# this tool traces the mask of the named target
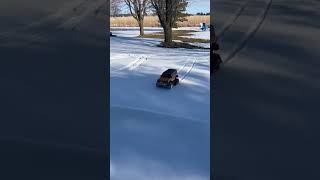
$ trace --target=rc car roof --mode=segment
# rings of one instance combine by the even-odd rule
[[[177,72],[177,70],[175,69],[168,69],[162,73],[164,74],[162,75],[169,74],[170,75]]]

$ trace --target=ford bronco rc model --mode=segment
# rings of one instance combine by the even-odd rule
[[[177,85],[179,82],[177,71],[176,69],[169,69],[165,71],[164,71],[160,77],[157,81],[156,86],[158,87],[162,87],[171,89],[172,87]]]

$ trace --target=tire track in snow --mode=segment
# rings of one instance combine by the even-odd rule
[[[114,70],[114,71],[118,72],[116,71],[122,71],[127,69],[132,71],[133,70],[139,67],[148,60],[148,56],[140,55],[142,56],[138,56],[133,62],[131,62],[127,65],[118,69]],[[135,57],[136,57],[136,55],[128,54],[128,56]]]
[[[187,63],[184,63],[184,65],[178,69],[178,73],[179,72],[183,69],[185,68],[183,67],[185,67]]]
[[[131,64],[131,66],[127,69],[132,70],[133,70],[139,67],[145,62],[149,59],[145,56],[140,56],[136,62]]]
[[[237,20],[241,15],[247,6],[248,6],[249,0],[247,0],[247,1],[243,3],[240,7],[231,21],[229,21],[229,22],[218,35],[219,38],[223,37],[224,35],[231,27]]]
[[[195,57],[194,59],[191,64],[190,63],[189,70],[188,68],[184,74],[183,74],[181,79],[179,80],[182,81],[188,76],[188,75],[191,71],[195,65],[195,64],[197,61]],[[184,71],[184,68],[185,70],[188,63],[185,63],[178,71],[178,73],[182,71]]]
[[[58,32],[63,30],[62,26],[67,24],[66,23],[74,22],[74,24],[69,28],[73,30],[76,28],[80,22],[84,17],[80,17],[78,14],[76,17],[76,11],[80,8],[85,6],[88,1],[89,0],[82,0],[80,1],[73,1],[66,3],[63,4],[56,12],[50,13],[49,14],[42,17],[38,20],[22,26],[21,28],[16,29],[12,31],[0,32],[0,40],[9,41],[11,41],[12,36],[17,37],[18,35],[18,38],[24,40],[23,38],[27,36],[28,37],[34,41],[31,42],[36,42],[40,41],[46,37],[48,36],[48,34],[44,32],[29,32],[26,34],[25,32],[36,28],[40,28],[49,24],[60,22],[58,23],[60,24],[56,25],[55,24],[56,30],[54,31]],[[108,3],[102,2],[97,1],[92,5],[95,5],[91,7],[92,13],[96,11],[93,10],[98,10],[100,9]],[[88,10],[83,11],[83,15],[89,15],[90,11]],[[64,17],[68,17],[69,19],[64,18]],[[33,37],[39,37],[37,38],[31,38]],[[77,21],[72,21],[72,20],[76,20]]]
[[[266,6],[259,16],[259,17],[255,23],[254,24],[247,32],[243,39],[239,44],[239,45],[235,47],[227,57],[223,62],[224,63],[226,63],[233,59],[237,53],[243,49],[247,44],[250,39],[255,35],[262,25],[266,18],[270,9],[271,9],[272,3],[274,1],[270,0],[266,0]]]

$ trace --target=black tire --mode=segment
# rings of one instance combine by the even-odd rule
[[[169,86],[169,89],[172,89],[174,85],[172,82],[171,82]]]
[[[174,86],[178,85],[179,81],[179,79],[175,79],[174,82]]]

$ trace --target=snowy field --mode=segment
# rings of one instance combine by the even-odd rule
[[[133,27],[112,27],[111,30],[114,35],[122,37],[135,37],[139,36],[139,28]],[[147,34],[155,33],[164,31],[161,29],[163,28],[151,27],[147,27],[144,29],[144,33]]]
[[[210,39],[210,30],[204,31],[202,31],[198,28],[200,27],[182,27],[178,28],[174,28],[173,30],[184,30],[197,31],[195,32],[190,32],[190,36],[181,36],[181,37],[201,39],[208,40]],[[139,28],[131,27],[112,27],[112,30],[116,30],[111,32],[116,36],[125,37],[135,37],[139,36]],[[149,34],[161,32],[163,31],[163,29],[158,27],[147,27],[143,30],[145,34]],[[189,43],[189,44],[206,48],[210,48],[210,43],[206,43],[192,42],[194,43]],[[155,40],[161,41],[160,39],[152,39]],[[147,38],[145,39],[149,39],[151,38]]]
[[[209,179],[210,173],[210,93],[209,50],[203,49],[168,49],[157,47],[159,40],[134,38],[139,34],[138,29],[112,31],[117,37],[110,37],[110,47],[111,97],[111,176],[113,180],[122,180],[126,179],[137,180],[161,179],[174,180],[204,180]],[[161,73],[169,68],[177,68],[180,79],[180,84],[171,90],[157,88],[155,84]],[[162,30],[158,28],[146,28],[146,33]]]
[[[198,32],[194,32],[190,33],[193,35],[189,36],[185,36],[185,37],[190,38],[205,39],[210,40],[210,29],[209,29],[205,31],[200,30],[199,27],[182,27],[177,30],[191,30],[196,31]]]
[[[137,37],[139,34],[139,28],[133,27],[112,27],[111,29],[117,31],[112,31],[113,34],[123,37]],[[198,28],[200,27],[182,27],[178,28],[173,28],[173,30],[185,30],[198,31],[196,32],[191,32],[191,35],[189,36],[181,36],[184,37],[190,38],[205,39],[210,39],[210,32],[209,30],[205,31],[202,31]],[[163,31],[163,29],[158,27],[145,27],[146,28],[144,30],[145,34],[149,34]]]

